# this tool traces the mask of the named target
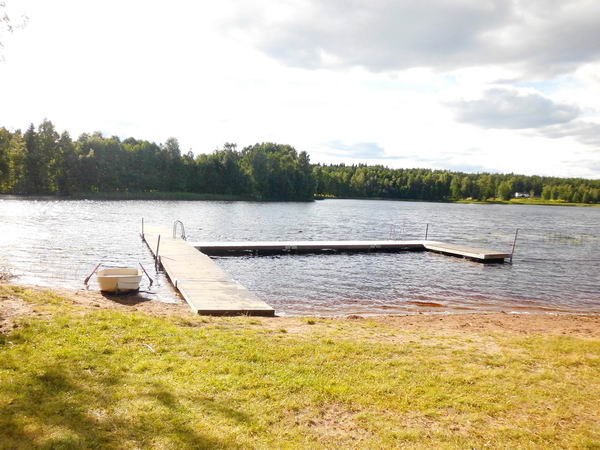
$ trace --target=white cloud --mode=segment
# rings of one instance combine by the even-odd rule
[[[515,89],[505,88],[493,88],[485,91],[482,97],[474,100],[461,100],[448,103],[455,110],[458,121],[477,125],[486,128],[515,129],[537,128],[570,122],[580,114],[579,108],[573,105],[558,103],[535,92],[521,92]]]
[[[46,117],[73,135],[98,129],[109,135],[130,136],[163,142],[170,136],[178,137],[182,148],[207,153],[226,142],[236,142],[241,147],[264,141],[287,143],[310,153],[313,162],[382,163],[395,167],[424,167],[600,177],[600,158],[593,139],[595,128],[584,125],[598,123],[600,84],[595,68],[596,51],[585,43],[567,58],[565,53],[539,52],[534,42],[554,25],[563,38],[562,24],[583,24],[589,17],[597,17],[595,3],[579,1],[557,2],[544,10],[545,2],[434,0],[423,2],[347,1],[315,2],[310,0],[193,2],[183,1],[53,0],[19,0],[19,8],[30,17],[27,27],[10,35],[4,48],[5,62],[0,64],[0,126],[22,129]],[[499,79],[514,79],[522,83],[535,82],[526,88],[504,84],[502,88],[519,94],[503,96],[512,108],[503,118],[496,110],[496,125],[503,119],[503,128],[484,128],[456,121],[455,112],[446,105],[460,97],[466,102],[487,98],[482,95]],[[527,74],[552,73],[570,67],[578,67],[570,76],[527,79]],[[525,125],[542,127],[544,134],[521,129]],[[470,124],[484,121],[472,111]],[[584,36],[591,39],[593,32],[583,27]],[[524,118],[518,115],[524,107],[530,108]],[[549,38],[547,45],[560,44]]]
[[[560,73],[573,70],[585,63],[600,60],[600,29],[597,25],[600,14],[600,2],[589,0],[555,1],[505,0],[431,0],[423,2],[388,0],[363,1],[359,0],[307,0],[303,1],[289,0],[283,2],[287,14],[272,13],[271,2],[255,1],[248,3],[229,24],[232,29],[270,56],[292,66],[310,68],[342,68],[360,66],[374,71],[401,70],[414,67],[431,67],[441,71],[486,65],[508,65],[522,73],[537,74]]]
[[[564,138],[572,138],[584,144],[600,149],[600,123],[594,123],[583,121],[575,121],[570,123],[551,126],[542,129],[538,131],[540,134],[549,138],[557,139]]]

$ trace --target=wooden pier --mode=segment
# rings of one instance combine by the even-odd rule
[[[343,252],[347,253],[370,252],[429,251],[464,258],[483,263],[502,263],[507,258],[511,258],[509,253],[426,240],[411,241],[384,240],[386,241],[295,241],[273,242],[194,242],[190,244],[203,253],[210,255],[268,254],[303,253],[324,253]]]
[[[424,241],[423,245],[425,250],[452,256],[461,257],[483,263],[503,263],[505,259],[510,258],[512,254],[484,249],[457,245],[432,241]]]
[[[206,255],[275,254],[306,254],[342,252],[346,253],[373,252],[428,251],[464,258],[482,263],[501,263],[512,256],[508,253],[425,240],[415,241],[383,240],[379,241],[294,241],[272,242],[188,242],[182,239],[176,239],[167,229],[150,227],[144,227],[142,236],[150,249],[164,269],[174,286],[196,313],[210,315],[249,315],[274,316],[274,310],[237,282]]]
[[[241,315],[274,316],[274,309],[258,298],[219,267],[207,256],[182,239],[173,239],[171,233],[165,229],[145,227],[142,237],[156,258],[157,248],[160,262],[172,283],[195,313],[206,315]],[[158,244],[160,234],[160,246]]]
[[[255,242],[249,241],[247,242],[191,242],[193,246],[205,254],[212,255],[277,254],[294,253],[298,254],[305,253],[361,252],[380,251],[378,252],[416,251],[424,250],[422,241],[289,241]]]

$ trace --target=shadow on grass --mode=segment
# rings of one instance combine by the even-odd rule
[[[213,401],[206,397],[195,394],[191,394],[187,396],[187,400],[192,400],[195,405],[208,412],[212,415],[218,415],[232,420],[239,423],[246,423],[248,424],[252,422],[252,418],[246,414],[234,409]],[[151,383],[152,390],[144,395],[148,398],[156,400],[166,407],[174,410],[183,408],[175,395],[165,390],[163,386],[158,383]]]
[[[4,386],[1,392],[8,395],[8,401],[0,401],[0,448],[113,448],[134,447],[138,448],[159,447],[194,448],[234,448],[238,446],[215,436],[215,430],[200,430],[192,427],[195,415],[204,412],[208,415],[220,415],[225,419],[232,419],[242,424],[252,421],[247,415],[204,398],[193,402],[198,409],[192,414],[167,387],[158,383],[151,383],[140,386],[137,393],[132,394],[124,379],[119,380],[113,376],[89,379],[89,375],[76,373],[64,367],[54,367],[40,365],[33,374],[20,379],[11,386]],[[148,409],[138,406],[148,404]],[[137,406],[129,407],[135,402]],[[127,397],[123,398],[124,391]]]
[[[101,291],[101,295],[108,300],[122,305],[129,306],[135,306],[135,305],[152,301],[152,298],[147,297],[143,293],[138,291],[129,293],[117,294],[112,294],[107,292]]]

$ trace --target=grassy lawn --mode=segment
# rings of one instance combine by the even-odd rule
[[[594,207],[600,207],[600,204],[596,203],[584,203],[568,202],[556,200],[545,200],[537,198],[531,198],[527,199],[523,198],[504,200],[500,199],[480,200],[456,200],[455,203],[468,203],[491,204],[508,204],[519,205],[519,204],[530,205],[563,206],[571,206]]]
[[[600,448],[600,339],[538,334],[522,336],[500,332],[468,335],[404,330],[371,320],[307,319],[211,318],[192,316],[157,317],[143,313],[84,308],[54,294],[3,285],[0,296],[20,298],[32,307],[33,313],[19,319],[17,327],[0,336],[0,448],[256,448],[376,448],[404,446],[418,448]]]
[[[315,195],[315,199],[321,200],[328,199],[344,199],[367,200],[407,201],[408,202],[429,202],[436,203],[440,202],[447,203],[460,203],[485,204],[532,205],[561,206],[600,207],[600,203],[585,203],[567,202],[560,200],[545,200],[538,198],[515,198],[508,200],[503,200],[499,198],[492,198],[487,200],[467,199],[442,201],[438,200],[401,199],[395,198],[373,197],[337,197],[330,195],[323,195],[319,194]]]

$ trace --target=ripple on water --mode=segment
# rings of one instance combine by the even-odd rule
[[[199,202],[173,201],[92,201],[4,200],[0,202],[0,262],[11,266],[23,282],[77,288],[99,261],[109,265],[136,265],[139,260],[157,279],[154,288],[157,299],[177,302],[177,296],[164,275],[155,272],[150,252],[138,236],[142,216],[149,223],[170,227],[175,219],[183,220],[190,241],[290,240],[421,239],[429,222],[429,237],[433,239],[510,251],[515,228],[520,229],[514,265],[485,265],[429,253],[305,255],[299,256],[217,258],[216,262],[283,314],[397,313],[422,311],[505,310],[542,310],[600,312],[600,208],[567,208],[538,206],[476,205],[381,201],[330,200],[309,203]]]

